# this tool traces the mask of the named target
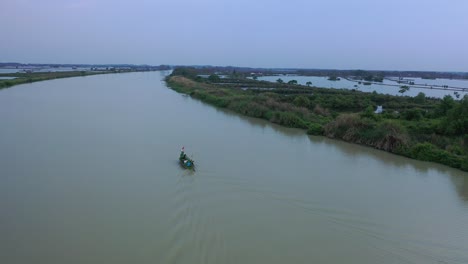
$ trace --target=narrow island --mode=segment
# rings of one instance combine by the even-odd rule
[[[0,69],[17,69],[17,72],[7,73],[0,73],[0,89],[9,88],[13,86],[21,84],[54,79],[63,78],[86,76],[101,74],[120,73],[128,72],[145,71],[167,70],[171,68],[166,65],[155,66],[143,65],[133,65],[129,64],[119,65],[103,65],[63,64],[32,64],[10,63],[0,63]],[[64,71],[62,70],[58,71],[56,70],[64,67],[71,69]]]
[[[279,80],[275,83],[260,81],[245,74],[234,71],[223,75],[212,73],[207,76],[197,68],[185,67],[178,67],[166,79],[168,86],[174,90],[220,108],[225,108],[244,115],[268,120],[274,123],[288,127],[304,129],[311,135],[323,136],[363,145],[396,154],[419,160],[439,163],[468,172],[468,95],[458,101],[449,96],[440,99],[427,97],[422,92],[414,97],[379,94],[375,92],[367,93],[355,90],[331,89],[300,85],[295,82],[285,83]]]
[[[26,72],[10,73],[6,73],[0,74],[0,77],[11,77],[11,79],[0,79],[0,89],[8,88],[17,85],[21,84],[54,79],[63,78],[94,75],[99,74],[112,73],[109,71],[63,71],[61,72]]]

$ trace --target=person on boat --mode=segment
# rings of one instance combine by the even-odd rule
[[[180,155],[180,159],[182,160],[186,160],[186,155],[184,151],[184,147],[182,147]]]

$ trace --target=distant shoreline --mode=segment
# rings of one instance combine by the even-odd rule
[[[202,75],[205,71],[208,75],[216,71],[220,74],[231,73],[234,71],[238,73],[252,73],[264,75],[278,75],[278,74],[310,76],[322,76],[326,77],[333,76],[357,76],[361,74],[367,74],[387,76],[392,76],[404,78],[419,77],[425,79],[435,79],[440,78],[447,79],[468,80],[468,72],[452,71],[431,71],[409,70],[378,70],[354,69],[328,69],[306,68],[279,68],[257,67],[224,66],[202,65],[159,65],[133,64],[61,64],[5,62],[0,62],[0,69],[29,69],[52,68],[90,68],[109,69],[113,68],[118,69],[130,69],[139,71],[144,70],[170,70],[179,67],[189,67],[198,69]]]
[[[104,74],[126,73],[131,72],[143,72],[143,70],[140,71],[137,71],[129,69],[122,70],[122,69],[117,70],[113,69],[111,70],[101,70],[85,71],[81,70],[69,71],[42,72],[27,72],[5,73],[0,73],[0,77],[14,77],[14,79],[0,79],[0,90],[3,89],[10,88],[17,85],[22,84],[35,82],[55,79],[64,78],[79,77],[95,75]],[[144,70],[145,71],[151,71],[149,70]]]
[[[0,90],[3,89],[10,88],[17,85],[22,84],[35,82],[55,79],[85,76],[95,75],[100,74],[119,73],[121,72],[97,71],[64,71],[60,72],[41,72],[19,73],[6,73],[0,74],[0,77],[16,77],[13,79],[0,79]]]

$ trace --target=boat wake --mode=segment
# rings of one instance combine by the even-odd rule
[[[216,222],[208,214],[209,210],[207,203],[210,197],[204,194],[198,187],[196,178],[191,171],[187,170],[178,178],[174,194],[173,206],[174,210],[170,217],[171,227],[169,231],[169,249],[163,258],[161,263],[229,263],[227,257],[227,249],[224,236],[220,229],[216,227]]]

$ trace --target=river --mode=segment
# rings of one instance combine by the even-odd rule
[[[168,89],[163,82],[165,72],[144,72],[100,75],[53,80],[20,85],[0,92],[0,263],[201,263],[253,263],[342,263],[351,264],[380,263],[468,263],[468,173],[431,163],[415,161],[372,149],[319,137],[310,137],[300,130],[283,128],[257,119],[247,118],[215,108]],[[182,169],[177,161],[181,145],[196,160],[197,170],[192,172]]]

